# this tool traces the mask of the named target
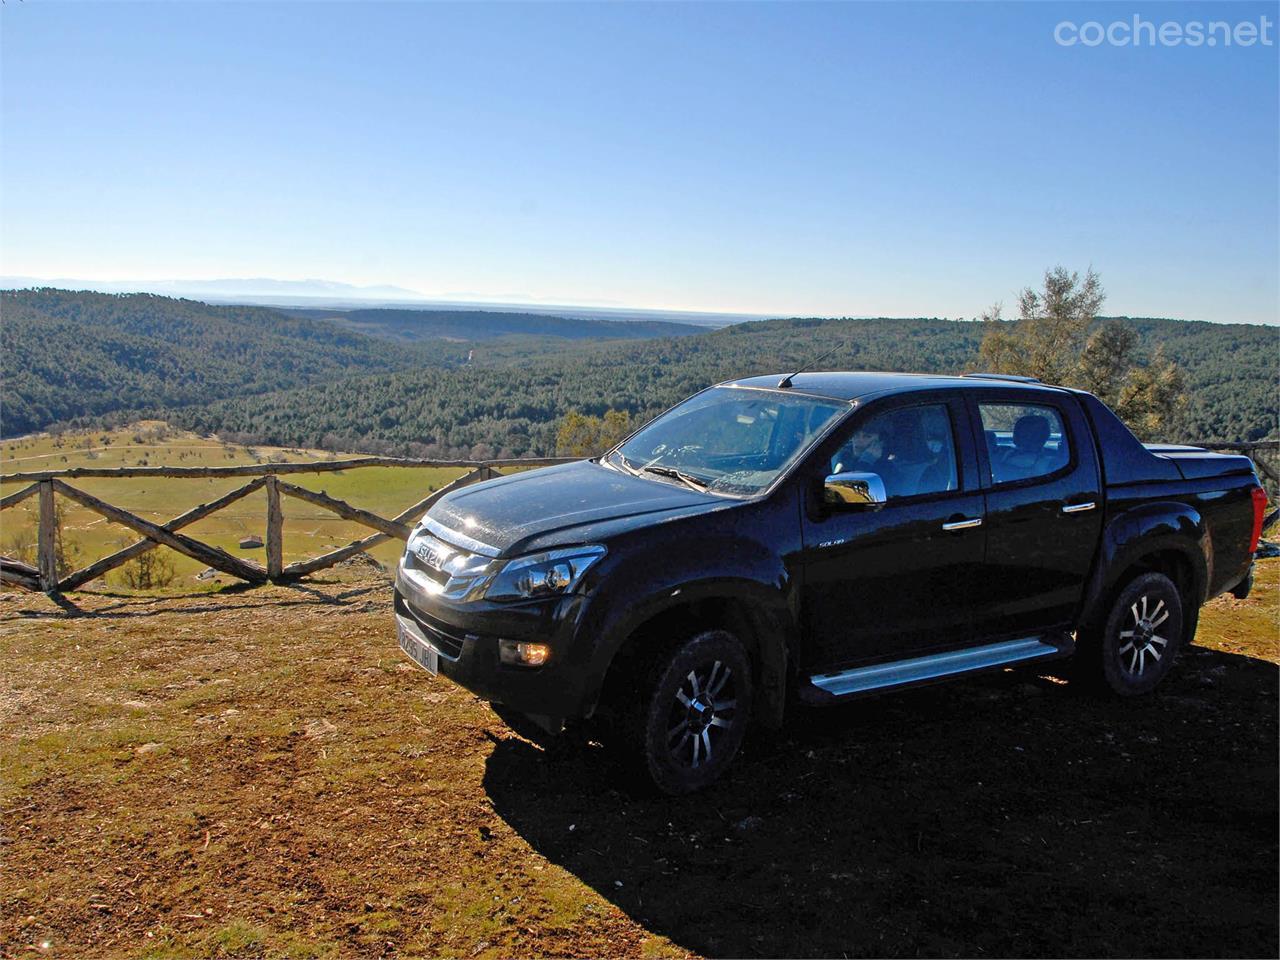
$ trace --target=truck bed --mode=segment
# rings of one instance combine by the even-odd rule
[[[1248,457],[1237,454],[1217,453],[1193,446],[1164,444],[1143,444],[1147,450],[1158,457],[1173,462],[1185,480],[1253,473],[1253,464]]]

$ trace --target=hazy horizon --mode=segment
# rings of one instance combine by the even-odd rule
[[[848,311],[831,314],[779,312],[753,314],[731,311],[665,309],[614,303],[555,303],[527,300],[485,300],[429,298],[415,291],[400,289],[398,297],[376,295],[371,291],[397,289],[387,286],[360,287],[316,278],[289,280],[274,278],[221,278],[206,280],[123,281],[91,281],[73,278],[0,277],[0,289],[50,288],[113,294],[152,294],[199,300],[215,304],[234,304],[340,310],[377,309],[464,310],[567,315],[624,321],[666,319],[711,328],[755,320],[800,318],[916,320],[933,318],[955,322],[973,322],[980,318],[972,316],[927,313],[881,314]],[[1165,316],[1144,312],[1120,313],[1104,309],[1098,319],[1125,317],[1223,325],[1272,326],[1276,324],[1231,319]],[[247,285],[255,283],[295,287],[299,292],[242,290],[238,294],[232,285],[218,293],[212,289],[216,284]],[[309,285],[315,285],[316,292],[300,292]],[[1015,315],[1006,313],[1005,320],[1017,319]]]

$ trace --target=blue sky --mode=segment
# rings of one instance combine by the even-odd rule
[[[272,276],[400,285],[437,298],[502,299],[790,314],[971,316],[996,299],[1012,308],[1017,290],[1054,264],[1099,271],[1109,292],[1107,312],[1274,324],[1279,316],[1278,4],[775,4],[635,5],[51,3],[29,0],[0,7],[3,65],[0,274],[109,280]],[[1272,20],[1270,47],[1059,47],[1052,38],[1056,23],[1130,19],[1135,13],[1150,20]]]

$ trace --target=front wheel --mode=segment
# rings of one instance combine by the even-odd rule
[[[1169,673],[1182,641],[1184,624],[1182,598],[1175,584],[1161,573],[1147,573],[1137,577],[1120,592],[1114,602],[1100,636],[1094,638],[1093,661],[1100,678],[1114,692],[1124,696],[1147,694]]]
[[[739,639],[724,630],[709,630],[693,637],[653,665],[642,693],[640,716],[640,752],[649,778],[660,791],[672,795],[689,793],[702,788],[721,776],[737,755],[749,724],[753,693],[750,661]]]

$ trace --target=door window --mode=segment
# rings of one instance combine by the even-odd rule
[[[888,500],[958,490],[956,449],[948,409],[944,403],[894,409],[874,416],[853,433],[831,459],[831,473],[868,472],[878,474],[884,483]]]
[[[998,485],[1049,476],[1068,466],[1071,458],[1068,438],[1061,416],[1055,408],[1043,405],[995,403],[981,403],[979,409],[990,462],[993,483]]]

